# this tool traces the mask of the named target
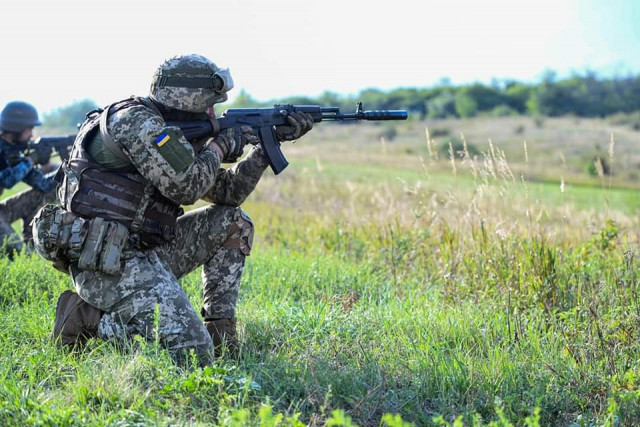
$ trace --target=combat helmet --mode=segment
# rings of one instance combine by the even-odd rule
[[[7,104],[0,114],[0,130],[7,132],[20,133],[29,128],[41,125],[42,124],[39,119],[37,110],[31,104],[20,101],[12,101]]]
[[[205,111],[215,103],[227,101],[227,93],[233,86],[233,81],[228,69],[222,69],[205,57],[195,54],[174,57],[164,62],[156,71],[153,77],[150,92],[150,98],[168,107],[184,111],[200,113]]]

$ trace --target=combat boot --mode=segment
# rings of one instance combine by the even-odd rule
[[[89,339],[97,336],[99,322],[103,314],[102,311],[90,305],[80,298],[78,294],[70,290],[66,290],[60,296],[57,303],[55,319],[52,335],[52,339],[60,346],[72,346],[83,345]]]
[[[205,322],[205,326],[211,337],[213,342],[215,353],[215,357],[219,357],[224,353],[237,358],[239,346],[236,329],[236,317],[230,318],[206,319]]]

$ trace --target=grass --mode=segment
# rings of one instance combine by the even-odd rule
[[[545,157],[529,147],[529,162],[507,161],[505,150],[476,160],[475,178],[470,160],[452,162],[416,155],[425,145],[424,134],[412,141],[411,122],[399,130],[397,145],[382,146],[375,138],[377,128],[321,127],[309,139],[285,148],[292,165],[278,178],[268,173],[245,206],[256,222],[256,243],[244,273],[238,314],[242,347],[239,361],[223,359],[207,369],[178,369],[155,343],[134,342],[125,350],[94,340],[83,353],[70,353],[53,347],[48,338],[58,293],[70,287],[69,278],[47,266],[43,260],[25,255],[13,262],[0,259],[0,425],[386,425],[633,425],[640,422],[640,394],[637,361],[640,355],[640,304],[638,293],[639,198],[632,181],[618,185],[615,179],[582,177],[580,185],[572,184],[564,168],[543,174],[557,174],[557,183],[523,181],[517,170],[534,174],[533,160]],[[181,281],[196,308],[201,304],[199,273],[195,272]],[[437,126],[465,126],[463,122],[439,122]],[[546,120],[543,128],[555,128],[557,122]],[[567,181],[563,193],[560,188],[561,175]],[[340,146],[348,137],[352,147]],[[472,122],[472,128],[491,125]]]

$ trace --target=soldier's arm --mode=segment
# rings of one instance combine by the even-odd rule
[[[192,204],[203,196],[215,183],[221,161],[218,151],[208,145],[197,154],[177,127],[167,127],[163,119],[143,106],[135,106],[117,112],[109,118],[108,130],[114,141],[122,146],[134,166],[148,180],[166,197],[178,204]]]
[[[204,200],[220,205],[235,206],[240,206],[255,188],[263,173],[269,165],[268,161],[260,146],[256,146],[252,150],[245,158],[228,169],[221,169],[213,186],[206,194]]]
[[[34,168],[24,177],[23,181],[35,189],[40,191],[46,193],[50,191],[57,185],[52,176],[46,176],[40,169]]]
[[[31,171],[33,167],[32,163],[28,160],[20,162],[13,166],[9,166],[4,169],[0,171],[0,187],[8,189],[11,188],[24,178]]]

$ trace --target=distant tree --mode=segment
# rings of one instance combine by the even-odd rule
[[[555,83],[557,78],[557,73],[552,70],[548,69],[543,72],[542,77],[542,83],[547,84],[551,85]]]
[[[311,97],[305,96],[291,96],[289,97],[285,97],[280,100],[276,101],[283,104],[285,104],[304,105],[315,104],[317,103],[315,99]]]
[[[437,96],[431,99],[427,104],[427,118],[439,118],[456,117],[457,115],[455,104],[455,96],[453,91],[449,90],[445,90]]]
[[[519,112],[510,106],[505,104],[500,104],[488,112],[489,116],[496,117],[501,117],[516,116],[520,113]]]
[[[325,91],[317,98],[317,103],[324,106],[340,106],[344,101],[345,98],[334,92],[329,91]]]
[[[454,103],[455,105],[455,110],[458,116],[462,118],[474,117],[478,111],[478,104],[475,99],[471,96],[459,90],[456,94]]]
[[[76,101],[66,106],[57,108],[43,116],[43,125],[49,128],[72,129],[76,129],[78,124],[83,122],[87,113],[92,110],[98,108],[97,104],[92,99],[85,99]]]
[[[477,83],[469,86],[465,86],[458,89],[457,94],[460,94],[470,98],[475,102],[478,112],[490,111],[497,106],[508,102],[507,96],[499,89],[495,87],[490,87]]]
[[[526,113],[527,109],[527,101],[530,97],[532,90],[530,86],[520,83],[513,82],[508,84],[504,92],[507,99],[507,104],[512,108],[518,112],[522,114]]]
[[[423,115],[426,111],[424,101],[424,99],[427,94],[423,91],[413,88],[399,88],[391,91],[381,105],[382,109],[406,109]]]
[[[604,79],[598,78],[595,72],[590,71],[561,80],[554,71],[546,70],[538,84],[527,84],[507,79],[493,79],[489,85],[478,83],[455,87],[449,79],[442,79],[437,86],[426,88],[402,87],[388,91],[375,88],[367,88],[354,95],[343,95],[327,91],[317,97],[305,96],[295,96],[258,102],[243,89],[230,105],[224,105],[219,108],[267,107],[275,103],[314,104],[338,107],[344,112],[352,112],[356,102],[362,102],[366,110],[401,109],[408,110],[412,117],[424,118],[472,117],[476,115],[503,116],[526,114],[534,116],[537,123],[542,124],[545,116],[573,115],[583,117],[607,116],[618,113],[632,113],[640,110],[640,76]]]

